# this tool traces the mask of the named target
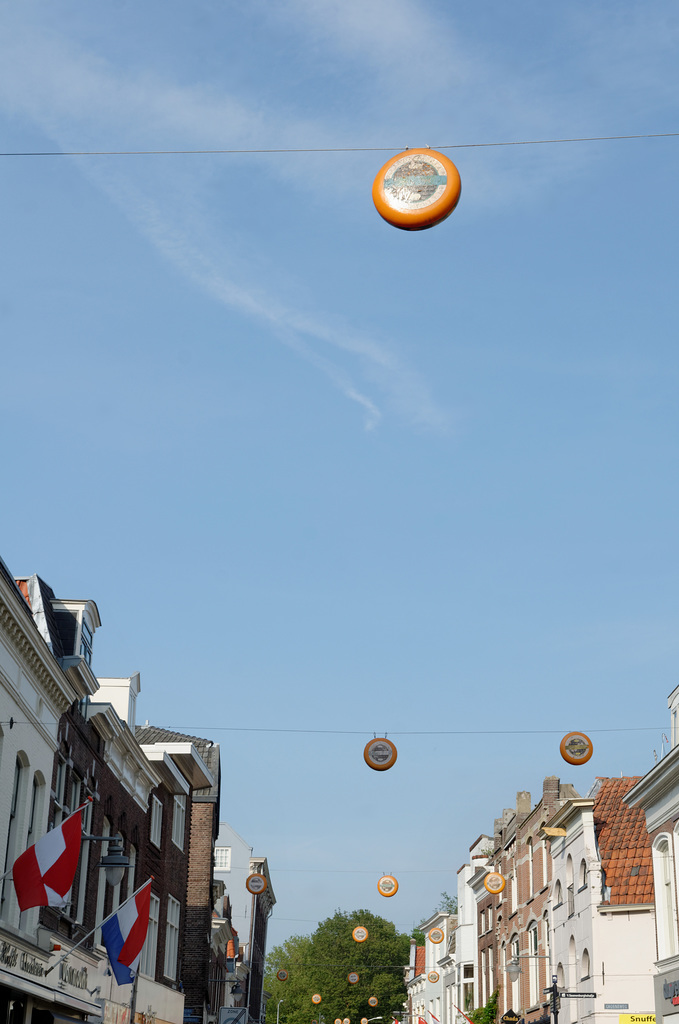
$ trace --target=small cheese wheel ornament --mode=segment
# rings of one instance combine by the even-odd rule
[[[263,893],[267,889],[268,885],[266,878],[262,875],[257,873],[252,873],[246,880],[246,888],[250,893],[255,895]]]
[[[378,997],[374,996],[369,996],[368,1001],[369,1006],[373,1007],[377,1007],[379,1002]]]
[[[288,978],[288,970],[282,969],[277,972],[276,976],[279,981],[286,981]]]
[[[359,974],[356,972],[350,972],[347,977],[348,982],[353,985],[359,982]]]
[[[434,927],[429,931],[428,936],[429,940],[434,944],[439,944],[443,941],[444,937],[444,933],[442,929]]]
[[[312,995],[311,999],[312,1003],[316,1004],[320,1004],[322,1000],[322,998],[320,994],[317,993]]]
[[[439,980],[439,974],[435,971],[430,971],[427,976],[428,981],[433,984],[437,983]]]
[[[366,744],[364,751],[364,759],[369,766],[377,771],[384,771],[392,767],[397,758],[397,751],[394,743],[385,738],[375,738]]]
[[[377,886],[379,894],[385,897],[391,897],[397,893],[399,886],[398,882],[395,877],[388,875],[383,875],[378,881]]]
[[[408,150],[393,157],[380,169],[373,183],[372,195],[377,212],[391,225],[406,230],[422,230],[436,225],[448,217],[456,207],[461,193],[461,182],[459,172],[451,160],[445,154],[426,148]]]
[[[368,1018],[363,1017],[361,1020],[360,1024],[368,1024]]]
[[[560,751],[563,758],[571,765],[580,765],[585,763],[591,758],[593,751],[593,744],[590,738],[586,734],[579,732],[572,732],[564,736],[560,744]]]
[[[334,1022],[334,1024],[343,1024],[342,1019],[338,1018],[336,1018]]]
[[[352,932],[352,936],[355,941],[360,943],[366,941],[368,938],[368,930],[363,926],[356,926]]]
[[[496,872],[489,872],[484,879],[484,886],[489,893],[494,894],[498,894],[504,890],[506,883],[505,878],[500,874]]]

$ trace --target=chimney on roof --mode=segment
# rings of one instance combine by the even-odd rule
[[[530,814],[532,806],[531,803],[531,795],[529,791],[518,791],[516,797],[516,811],[517,819],[521,819]]]

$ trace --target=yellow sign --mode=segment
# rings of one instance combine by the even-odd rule
[[[647,1013],[645,1014],[619,1014],[619,1024],[655,1024],[656,1020],[656,1015],[653,1013]]]

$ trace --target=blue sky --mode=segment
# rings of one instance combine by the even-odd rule
[[[645,773],[667,727],[666,696],[678,682],[677,503],[677,138],[535,146],[445,149],[462,173],[462,200],[452,216],[436,229],[410,234],[386,226],[372,207],[371,182],[385,159],[406,147],[672,132],[677,129],[679,12],[670,0],[514,4],[393,0],[94,3],[0,2],[0,117],[3,151],[385,148],[384,152],[2,158],[0,294],[5,498],[1,555],[16,574],[39,572],[62,597],[92,597],[101,611],[94,667],[100,676],[142,673],[141,719],[198,732],[222,743],[225,817],[270,863],[277,900],[272,940],[308,930],[337,908],[369,907],[407,930],[433,910],[475,840],[524,788],[539,796],[543,775],[556,774],[586,792],[596,775]],[[572,769],[558,755],[559,738],[570,729],[592,729],[596,752],[587,767]],[[372,773],[361,760],[366,739],[385,730],[400,748],[397,765],[388,773]],[[400,877],[401,892],[388,902],[374,888],[384,870]]]

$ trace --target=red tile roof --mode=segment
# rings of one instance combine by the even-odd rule
[[[654,896],[651,843],[646,826],[645,814],[641,808],[630,808],[623,801],[624,796],[642,777],[624,777],[620,778],[602,778],[594,803],[594,821],[606,886],[610,887],[610,897],[608,901],[611,905],[646,904],[654,902]]]
[[[415,975],[416,977],[424,973],[426,964],[425,954],[426,952],[426,946],[416,946],[415,969]]]

